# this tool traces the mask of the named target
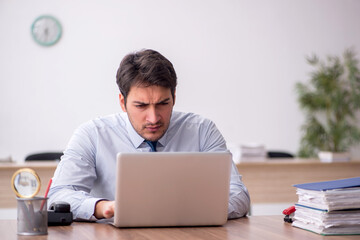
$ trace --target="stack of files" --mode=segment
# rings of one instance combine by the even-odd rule
[[[265,146],[261,144],[248,144],[244,145],[241,145],[241,161],[264,161],[266,158],[267,154]]]
[[[300,228],[324,235],[335,235],[360,234],[360,177],[352,178],[331,181],[310,183],[294,185],[297,189],[298,203],[294,205],[296,209],[292,226]]]

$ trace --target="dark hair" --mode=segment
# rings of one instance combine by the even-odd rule
[[[169,88],[174,99],[175,90],[177,83],[177,77],[175,71],[171,62],[158,52],[150,49],[146,49],[148,50],[144,50],[126,55],[121,62],[116,76],[116,82],[122,95],[124,96],[125,101],[130,90],[133,85],[148,87],[154,85]]]

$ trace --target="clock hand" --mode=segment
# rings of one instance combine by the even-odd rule
[[[48,41],[49,35],[49,30],[50,29],[46,28],[44,30],[45,37],[45,41]]]

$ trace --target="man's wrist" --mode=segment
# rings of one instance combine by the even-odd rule
[[[95,203],[95,207],[93,216],[98,219],[100,219],[104,218],[103,211],[103,207],[104,209],[105,202],[109,201],[108,200],[102,199],[100,200]]]

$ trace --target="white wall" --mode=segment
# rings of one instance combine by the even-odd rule
[[[280,149],[297,152],[303,115],[298,106],[294,89],[295,82],[307,80],[310,69],[305,60],[305,56],[314,52],[322,56],[329,54],[341,54],[345,48],[353,46],[360,52],[360,0],[251,0],[220,0],[216,1],[194,0],[181,1],[171,0],[125,0],[75,0],[71,1],[55,0],[0,0],[0,158],[10,155],[21,162],[26,154],[38,151],[64,149],[74,129],[81,123],[97,116],[120,111],[115,75],[121,59],[126,53],[144,48],[152,48],[159,51],[172,61],[178,74],[178,84],[176,110],[196,112],[212,119],[220,129],[228,142],[237,143],[260,142],[270,149]],[[63,27],[63,36],[59,43],[52,47],[41,47],[34,42],[30,34],[30,27],[34,19],[42,14],[51,14],[59,19]]]

